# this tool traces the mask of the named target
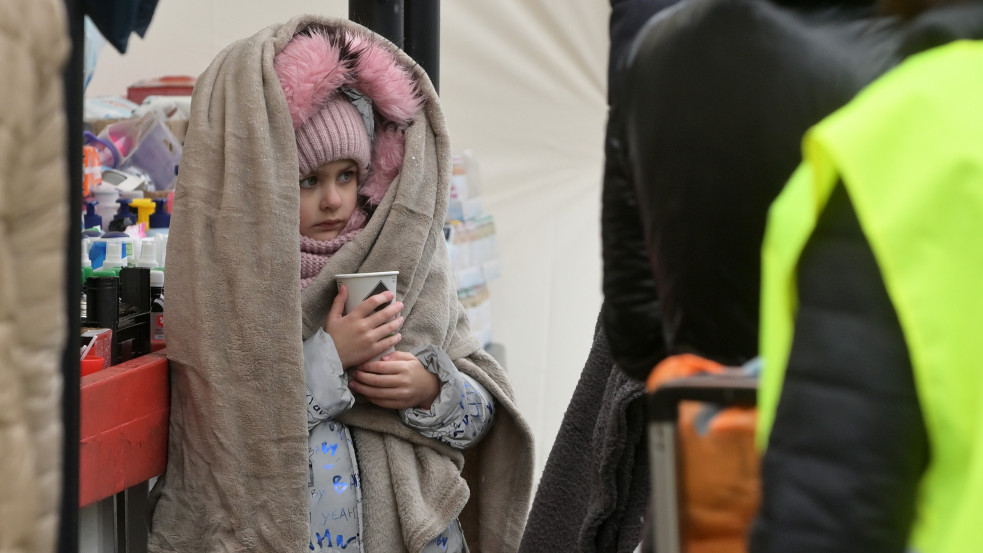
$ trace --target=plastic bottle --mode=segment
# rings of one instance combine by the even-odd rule
[[[101,268],[105,259],[106,253],[106,242],[99,239],[93,239],[89,248],[88,255],[90,261],[90,265],[95,271]]]
[[[130,200],[129,205],[130,211],[136,210],[136,224],[144,223],[147,226],[144,228],[149,228],[150,224],[149,220],[152,213],[154,213],[157,207],[155,202],[148,198],[138,198],[136,199]]]
[[[146,233],[148,237],[160,234],[166,235],[169,231],[170,215],[166,210],[167,198],[154,198],[153,201],[156,207],[149,217],[149,227]]]
[[[125,267],[127,263],[124,253],[123,254],[125,246],[123,242],[110,240],[106,242],[106,257],[102,266],[102,270],[111,270],[115,268],[120,268]]]
[[[150,270],[151,310],[151,340],[165,340],[164,321],[164,272],[160,270]]]
[[[153,269],[158,267],[158,257],[156,251],[156,238],[145,238],[140,241],[141,246],[139,255],[136,260],[135,266]]]
[[[118,205],[118,210],[110,223],[105,223],[105,218],[104,220],[106,230],[113,230],[124,231],[127,226],[134,224],[135,218],[130,209],[130,202],[134,200],[127,198],[120,198],[115,201]]]
[[[102,217],[97,213],[96,209],[97,201],[88,201],[84,203],[86,210],[85,214],[83,216],[83,228],[101,227],[102,223]]]
[[[134,239],[129,235],[124,232],[116,231],[104,233],[99,241],[109,243],[114,242],[118,242],[122,244],[121,257],[124,258],[124,266],[135,266],[136,258],[136,247],[134,243]]]
[[[117,211],[117,200],[119,197],[119,192],[117,188],[111,184],[103,182],[92,188],[92,193],[93,197],[96,202],[95,213],[101,217],[102,224],[101,228],[107,231],[110,223]]]
[[[80,317],[84,320],[86,316],[86,310],[87,306],[86,302],[85,287],[87,279],[92,276],[94,272],[92,266],[89,256],[89,248],[90,238],[83,238],[81,250],[81,278],[82,290],[80,298]]]
[[[101,162],[98,151],[94,146],[88,145],[83,145],[83,197],[88,196],[94,187],[101,183]]]
[[[89,257],[89,251],[91,244],[91,239],[83,237],[81,247],[81,265],[83,272],[83,278],[82,285],[84,286],[86,276],[91,276],[92,269],[93,271],[91,260]]]
[[[168,233],[163,233],[161,234],[156,234],[154,237],[157,243],[156,253],[158,258],[158,267],[163,270],[166,266],[166,254],[168,238]]]

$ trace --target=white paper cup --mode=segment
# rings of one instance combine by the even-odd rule
[[[344,285],[348,290],[348,295],[346,299],[344,313],[348,314],[364,301],[370,297],[386,291],[396,294],[398,271],[387,271],[385,272],[342,274],[334,276],[338,286]],[[378,360],[383,356],[393,352],[395,348],[390,348],[372,360]],[[382,310],[392,302],[388,302],[378,307],[376,311]]]

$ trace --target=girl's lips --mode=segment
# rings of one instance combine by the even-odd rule
[[[340,226],[343,221],[337,220],[326,221],[315,225],[317,228],[328,229],[334,229]]]

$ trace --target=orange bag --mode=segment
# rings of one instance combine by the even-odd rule
[[[679,406],[678,434],[679,454],[678,481],[680,488],[679,511],[683,548],[688,553],[746,553],[749,528],[760,503],[760,457],[754,445],[756,409],[752,407],[727,407],[712,417],[705,434],[698,433],[695,422],[706,404],[694,401],[682,401]],[[714,362],[694,355],[685,354],[667,358],[654,369],[647,382],[649,393],[670,380],[697,375],[701,373],[723,374],[726,368]]]

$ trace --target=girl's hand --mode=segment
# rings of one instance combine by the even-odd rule
[[[397,332],[401,327],[404,319],[399,314],[403,306],[402,302],[393,301],[394,294],[388,291],[369,297],[348,315],[342,315],[348,292],[347,287],[341,285],[324,324],[324,330],[332,337],[343,367],[352,367],[371,359],[399,342],[402,336]],[[393,302],[385,308],[375,311],[388,302]]]
[[[350,372],[349,387],[355,392],[361,394],[374,404],[384,408],[405,409],[413,407],[428,410],[440,392],[441,384],[437,375],[427,371],[419,360],[413,355],[407,352],[398,351],[384,356],[380,361],[370,361],[362,364]]]

